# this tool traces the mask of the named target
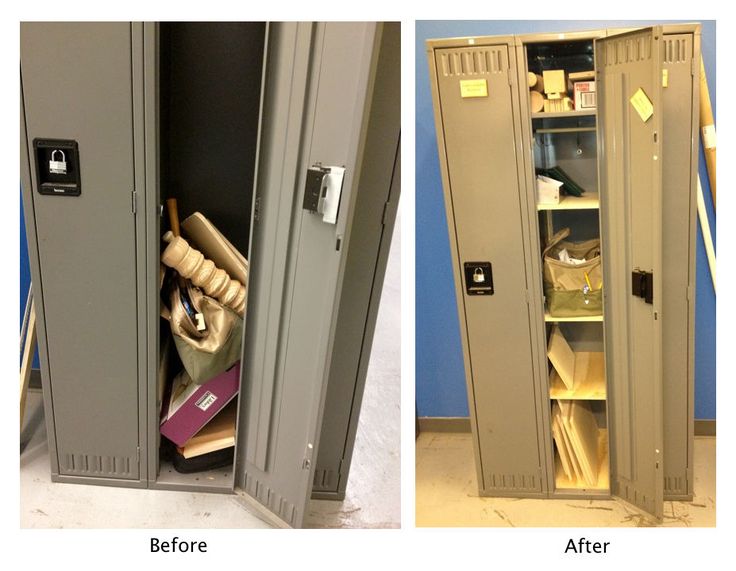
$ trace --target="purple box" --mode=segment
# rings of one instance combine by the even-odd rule
[[[240,361],[227,371],[200,385],[193,383],[187,373],[183,370],[173,381],[169,400],[165,403],[160,426],[160,433],[176,444],[181,447],[191,438],[237,395],[238,391],[240,372]]]

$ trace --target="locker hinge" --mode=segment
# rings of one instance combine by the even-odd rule
[[[344,468],[346,463],[345,460],[344,456],[343,458],[340,459],[338,469],[338,474],[339,476],[343,476],[345,475],[343,471]]]
[[[254,204],[254,210],[253,217],[254,221],[259,221],[260,219],[261,198],[260,196],[256,196]]]
[[[308,443],[305,451],[305,455],[303,460],[302,469],[307,470],[311,469],[311,464],[313,449],[313,443]]]
[[[632,295],[639,297],[645,300],[646,303],[651,304],[653,303],[653,273],[644,271],[643,271],[638,268],[632,271]]]
[[[696,58],[691,58],[691,75],[694,77],[699,76],[700,72],[700,61]]]
[[[137,462],[140,466],[140,448],[138,445],[137,450]]]
[[[136,215],[137,209],[137,191],[133,190],[132,193],[132,213]]]
[[[693,294],[693,290],[692,286],[688,286],[686,289],[686,297],[687,301],[692,301],[694,298]]]
[[[388,208],[390,203],[390,201],[385,201],[381,221],[381,223],[384,227],[386,224],[387,216],[388,212]]]

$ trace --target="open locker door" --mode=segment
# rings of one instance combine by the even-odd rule
[[[661,519],[663,507],[663,477],[662,472],[663,414],[661,327],[662,277],[662,182],[661,148],[662,124],[660,47],[662,43],[662,29],[654,27],[595,40],[598,104],[599,175],[602,201],[602,239],[604,243],[604,312],[606,323],[606,366],[608,374],[612,493]]]
[[[252,268],[245,339],[244,378],[236,462],[236,487],[288,526],[301,527],[311,489],[323,409],[351,219],[353,215],[367,117],[381,27],[374,23],[286,23],[270,25],[259,165],[252,242]],[[319,177],[314,203],[306,199],[315,176]],[[319,170],[334,167],[329,180],[322,178]],[[324,183],[328,183],[327,198],[319,199]],[[334,176],[344,167],[344,179]]]

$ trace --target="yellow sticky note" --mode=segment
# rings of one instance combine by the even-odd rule
[[[484,79],[479,79],[475,80],[460,80],[461,97],[465,98],[474,97],[488,97],[488,92],[487,81]]]
[[[632,105],[639,115],[643,122],[646,122],[653,114],[653,105],[651,101],[642,89],[640,87],[630,99]]]

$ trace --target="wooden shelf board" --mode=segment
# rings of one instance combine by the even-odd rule
[[[600,352],[575,352],[575,376],[572,390],[568,390],[554,367],[550,377],[550,399],[583,400],[606,400],[606,385],[604,369],[604,354]]]
[[[601,315],[588,316],[566,317],[553,317],[549,314],[548,310],[545,310],[545,322],[603,322],[603,316]]]
[[[532,119],[544,119],[565,118],[572,117],[593,116],[597,116],[597,112],[596,108],[591,110],[580,110],[576,111],[556,112],[544,112],[532,113]]]
[[[599,208],[599,193],[587,192],[582,197],[567,196],[561,197],[559,204],[537,204],[537,211],[554,210],[574,210],[597,209]]]
[[[588,486],[584,480],[579,482],[576,478],[568,479],[562,467],[558,452],[555,451],[555,486],[557,490],[563,489],[588,490],[610,490],[610,476],[607,429],[603,428],[599,430],[598,439],[599,467],[598,480],[596,485],[592,487]]]

